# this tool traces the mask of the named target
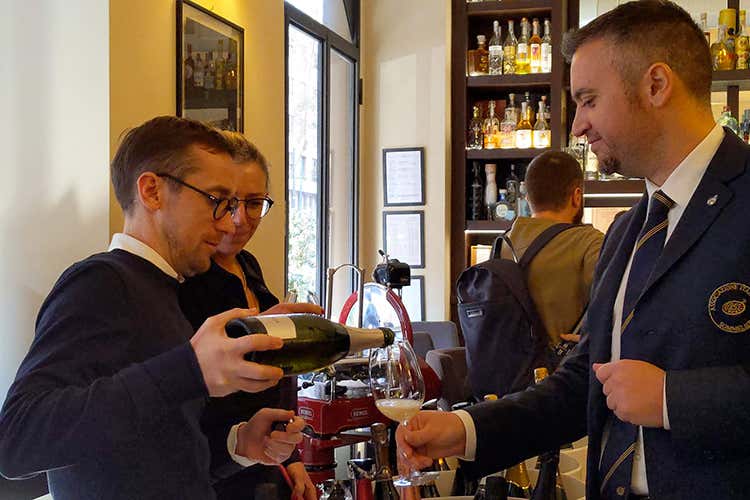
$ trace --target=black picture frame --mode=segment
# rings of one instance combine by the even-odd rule
[[[402,302],[408,313],[410,321],[425,321],[426,316],[425,297],[425,277],[421,275],[412,275],[410,279],[410,285],[402,288]],[[404,300],[404,296],[408,295],[411,296],[415,296],[415,292],[412,291],[418,286],[419,290],[415,297],[419,302],[419,307],[418,312],[420,316],[412,315],[412,311],[409,307],[408,300]]]
[[[406,147],[404,148],[383,148],[382,153],[383,175],[383,188],[384,206],[412,206],[425,205],[426,201],[425,190],[424,161],[425,147]],[[417,153],[412,155],[418,159],[417,164],[413,166],[397,162],[397,158],[402,158],[404,153]],[[395,193],[393,189],[397,181],[400,189],[406,189],[407,193]],[[419,172],[412,172],[405,169],[416,168]],[[408,193],[409,189],[419,191],[416,193]],[[389,170],[398,169],[398,172],[389,172]]]
[[[176,47],[176,116],[197,119],[222,129],[244,132],[244,28],[189,0],[176,0],[176,11],[177,40]],[[216,62],[209,67],[209,54],[213,58],[213,54],[217,54]],[[217,70],[222,72],[222,78],[216,78]],[[206,62],[202,59],[201,54],[205,54]],[[208,77],[213,70],[213,77]],[[222,52],[219,58],[219,47]]]
[[[411,269],[425,269],[424,210],[413,210],[411,211],[383,211],[383,249],[390,258],[395,258],[410,265]],[[416,236],[420,240],[413,247],[410,243]],[[389,235],[389,227],[395,232]],[[418,228],[413,227],[418,224]],[[414,248],[418,245],[418,249]]]

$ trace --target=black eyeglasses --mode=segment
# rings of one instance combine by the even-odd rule
[[[217,220],[221,219],[228,213],[234,215],[240,204],[244,204],[246,216],[251,219],[259,219],[265,216],[269,211],[274,202],[268,195],[257,198],[239,199],[235,197],[229,198],[219,198],[196,187],[176,177],[169,174],[157,174],[157,176],[167,178],[200,194],[209,199],[214,205],[213,217]]]
[[[239,205],[239,200],[236,198],[219,198],[196,187],[172,175],[160,173],[157,176],[169,179],[202,195],[209,199],[214,205],[213,216],[215,220],[220,220],[228,213],[234,214]]]
[[[267,194],[266,196],[257,198],[239,199],[236,200],[238,205],[243,202],[245,206],[246,216],[251,219],[259,219],[267,215],[274,203],[274,202]]]

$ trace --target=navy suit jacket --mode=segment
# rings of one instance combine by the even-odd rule
[[[666,397],[671,430],[644,428],[644,447],[649,489],[652,500],[715,499],[738,499],[750,496],[750,309],[750,149],[727,129],[725,137],[663,251],[637,304],[627,335],[637,335],[640,351],[637,358],[666,370]],[[607,408],[601,385],[589,366],[611,360],[612,312],[617,291],[647,209],[648,199],[645,195],[638,204],[612,224],[604,242],[596,272],[583,340],[556,372],[542,384],[498,401],[478,405],[469,409],[477,428],[477,459],[471,466],[475,474],[486,474],[585,435],[589,435],[587,499],[600,499],[598,470],[604,425],[614,414]]]

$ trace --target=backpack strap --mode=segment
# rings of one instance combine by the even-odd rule
[[[502,246],[504,242],[509,248],[514,262],[516,263],[520,262],[518,258],[512,243],[507,234],[508,233],[503,233],[494,240],[491,251],[490,256],[491,259],[496,259],[501,257]]]
[[[532,260],[538,253],[543,248],[555,237],[563,231],[580,226],[576,224],[563,223],[559,223],[549,227],[540,234],[530,245],[524,253],[519,263],[522,269],[526,269]]]

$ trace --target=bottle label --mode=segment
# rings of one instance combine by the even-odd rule
[[[542,72],[551,72],[552,62],[552,49],[551,44],[547,43],[541,43],[541,60]]]
[[[517,58],[522,58],[527,57],[528,51],[528,45],[525,43],[519,43],[517,46],[516,50],[516,54]]]
[[[267,334],[284,339],[292,339],[297,338],[296,328],[294,322],[289,318],[285,316],[258,316],[254,317],[265,327]]]

